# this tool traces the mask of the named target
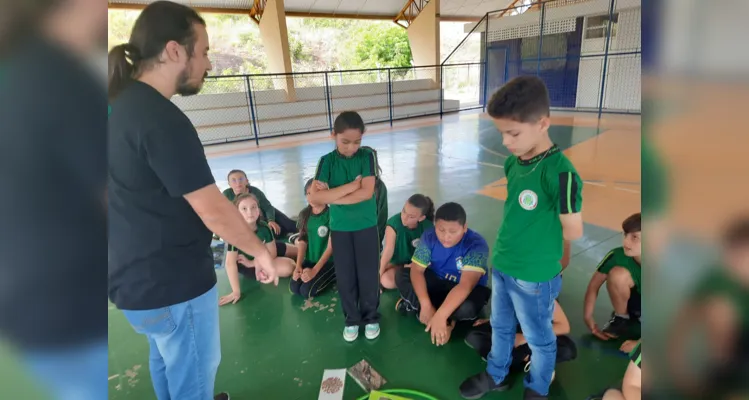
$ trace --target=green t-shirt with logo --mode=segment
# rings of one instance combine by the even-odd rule
[[[390,263],[396,265],[403,265],[410,264],[416,248],[418,245],[421,237],[425,230],[434,226],[431,220],[425,219],[417,224],[417,228],[411,229],[402,224],[401,214],[399,213],[394,215],[387,220],[387,225],[394,230],[396,235],[394,251]]]
[[[267,244],[273,242],[275,239],[271,229],[266,222],[262,221],[257,221],[257,229],[255,233],[262,242]],[[228,245],[228,251],[237,251],[248,259],[250,260],[254,260],[254,257],[250,255],[230,244]]]
[[[299,239],[307,243],[307,248],[305,256],[305,260],[316,264],[321,258],[327,248],[330,234],[330,213],[328,207],[321,213],[316,215],[311,212],[306,224],[307,234]],[[332,255],[328,262],[330,264],[333,260]]]
[[[345,157],[335,150],[323,156],[319,161],[315,175],[315,179],[326,184],[332,189],[336,188],[354,181],[358,175],[362,178],[376,176],[376,168],[377,162],[375,154],[371,150],[361,147],[352,157]],[[376,226],[377,222],[377,206],[374,192],[371,198],[355,204],[345,205],[330,204],[330,229],[336,231],[357,231]]]
[[[580,213],[582,205],[582,182],[573,165],[556,145],[547,151],[529,160],[521,160],[515,156],[509,157],[505,162],[504,168],[508,183],[507,189],[508,195],[504,207],[504,215],[493,251],[492,259],[494,267],[517,279],[532,282],[546,282],[561,272],[561,260],[563,253],[563,236],[560,214]]]
[[[632,257],[627,256],[624,252],[624,247],[619,247],[610,251],[597,266],[597,271],[608,275],[612,268],[617,267],[622,267],[629,271],[632,278],[635,284],[635,287],[638,293],[642,293],[641,286],[641,265]]]

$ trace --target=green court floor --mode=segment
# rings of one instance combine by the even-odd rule
[[[458,387],[462,380],[484,368],[484,363],[463,341],[465,329],[456,331],[450,343],[443,347],[435,348],[417,320],[401,316],[394,311],[396,292],[386,292],[381,298],[382,332],[378,339],[369,342],[362,336],[351,345],[342,340],[343,317],[337,293],[333,289],[311,302],[291,297],[287,278],[277,287],[242,281],[243,298],[238,304],[220,308],[222,351],[222,361],[216,381],[216,391],[229,391],[233,399],[316,399],[324,369],[347,368],[364,358],[388,380],[386,388],[404,388],[422,391],[444,400],[459,399]],[[504,149],[499,135],[491,122],[473,115],[418,128],[366,135],[363,143],[378,150],[384,179],[389,191],[389,214],[397,213],[410,194],[421,193],[431,196],[437,205],[447,201],[458,201],[467,209],[469,226],[483,235],[492,246],[502,219],[503,202],[476,193],[481,188],[503,177]],[[617,353],[619,343],[586,344],[590,339],[582,320],[583,295],[589,278],[600,259],[612,248],[621,245],[621,233],[586,223],[585,237],[573,244],[573,258],[565,274],[560,300],[571,322],[572,336],[578,344],[578,359],[558,366],[550,397],[554,399],[582,399],[621,378],[627,362],[624,356]],[[237,167],[246,171],[252,184],[261,188],[275,206],[292,216],[304,206],[303,182],[313,175],[318,158],[332,149],[332,142],[326,141],[291,147],[209,159],[219,185],[225,185],[226,172]],[[110,399],[154,399],[148,368],[148,345],[145,338],[135,333],[119,311],[109,304],[109,374]],[[599,133],[596,129],[555,126],[550,130],[553,140],[564,149],[594,137]],[[518,376],[511,392],[489,395],[486,399],[519,399],[522,394],[522,377]],[[599,298],[597,318],[602,325],[611,311],[604,287]],[[345,399],[355,399],[365,393],[348,377],[345,388]],[[221,294],[230,292],[224,270],[217,270]]]

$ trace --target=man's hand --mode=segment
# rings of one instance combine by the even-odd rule
[[[588,328],[593,335],[602,340],[606,341],[610,339],[610,337],[604,334],[598,327],[593,318],[594,317],[586,317],[585,319],[585,323]]]
[[[276,286],[278,286],[279,279],[273,265],[273,260],[267,250],[265,253],[255,258],[256,277],[261,283],[265,284],[272,283]]]
[[[426,304],[421,304],[421,308],[419,316],[419,320],[423,325],[428,325],[430,321],[433,317],[436,312],[436,310],[430,302]]]
[[[306,283],[312,280],[318,274],[319,270],[320,269],[314,268],[307,268],[302,271],[301,278],[304,283]]]
[[[219,306],[222,306],[230,303],[232,304],[236,304],[236,302],[240,299],[241,295],[240,293],[236,292],[232,292],[231,294],[224,296],[221,297],[219,301]]]
[[[277,222],[273,221],[269,221],[268,224],[268,225],[272,230],[274,234],[274,235],[278,236],[279,235],[281,231],[281,227],[280,226]]]

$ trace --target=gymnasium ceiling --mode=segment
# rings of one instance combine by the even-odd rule
[[[287,15],[291,16],[352,17],[391,20],[396,17],[408,2],[408,0],[284,0]],[[503,9],[513,2],[512,0],[440,0],[440,15],[442,20],[466,21],[475,20],[483,16],[486,12]],[[254,4],[254,0],[172,0],[177,2],[189,5],[203,12],[210,11],[219,12],[224,10],[228,13],[248,13]],[[140,8],[144,5],[153,2],[153,0],[108,0],[110,8]]]

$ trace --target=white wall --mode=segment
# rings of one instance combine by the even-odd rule
[[[388,106],[388,83],[374,83],[372,84],[336,85],[331,86],[332,99],[329,105],[325,95],[325,87],[296,88],[298,100],[292,103],[286,102],[283,90],[267,90],[253,92],[254,117],[257,121],[258,135],[263,136],[329,129],[328,106],[332,107],[333,116],[345,110],[357,110],[366,122],[381,121],[390,119],[390,110]],[[182,109],[195,126],[203,143],[215,143],[254,137],[252,118],[247,93],[210,94],[187,97],[174,97],[173,102]],[[440,112],[440,90],[431,79],[394,81],[392,89],[393,118],[403,118]],[[460,101],[443,99],[443,111],[454,111],[460,108]]]

